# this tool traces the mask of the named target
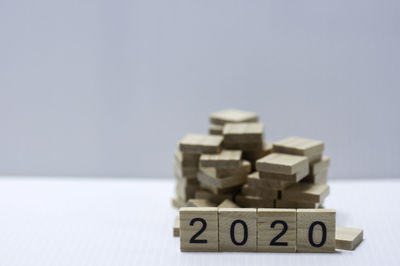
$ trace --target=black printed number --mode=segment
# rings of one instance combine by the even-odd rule
[[[206,220],[202,218],[193,218],[190,222],[190,226],[192,226],[197,222],[201,222],[202,224],[202,226],[198,232],[192,236],[189,243],[202,244],[208,243],[206,239],[197,239],[197,237],[198,237],[206,230],[207,224]]]
[[[310,225],[308,233],[308,237],[310,244],[314,247],[320,247],[324,245],[326,241],[327,233],[326,225],[320,221],[315,221]],[[313,238],[314,228],[314,227],[318,225],[321,227],[322,231],[322,238],[320,242],[321,243],[315,243]]]
[[[236,220],[232,222],[230,229],[230,233],[231,239],[234,244],[238,246],[242,246],[243,245],[247,242],[248,236],[248,231],[247,224],[242,220]],[[243,228],[243,237],[242,241],[238,242],[235,237],[235,228],[237,224],[241,224]]]
[[[281,232],[273,238],[270,242],[270,246],[288,246],[288,242],[278,242],[279,239],[287,232],[288,226],[286,222],[281,220],[276,220],[271,224],[271,228],[276,228],[274,227],[278,224],[281,224],[283,227]]]

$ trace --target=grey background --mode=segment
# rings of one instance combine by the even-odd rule
[[[265,124],[267,141],[293,135],[322,139],[326,142],[326,153],[332,157],[331,178],[375,178],[400,176],[400,127],[399,123],[400,1],[252,1],[219,0],[67,1],[23,1],[1,0],[0,8],[0,175],[45,175],[171,177],[173,152],[179,139],[187,132],[206,132],[209,112],[229,107],[242,108],[258,112]]]

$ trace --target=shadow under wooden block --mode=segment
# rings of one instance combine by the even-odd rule
[[[256,226],[257,213],[255,208],[219,208],[219,251],[251,251],[255,252],[257,247],[257,224]]]
[[[335,247],[336,211],[331,209],[297,209],[297,252],[335,252]]]
[[[296,252],[296,218],[297,214],[296,209],[285,209],[263,208],[259,208],[257,211],[257,251],[266,252]]]
[[[218,208],[214,207],[184,207],[180,209],[180,243],[181,251],[218,251]]]

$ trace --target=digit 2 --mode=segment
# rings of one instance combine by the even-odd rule
[[[277,242],[277,240],[278,240],[287,232],[288,226],[286,222],[282,220],[275,220],[275,221],[271,223],[271,228],[276,228],[274,227],[278,224],[281,224],[283,227],[281,232],[273,238],[270,242],[270,246],[288,246],[288,242]]]
[[[189,242],[190,243],[199,244],[203,244],[207,243],[207,240],[205,239],[197,239],[200,235],[201,234],[206,230],[207,224],[206,220],[202,218],[193,218],[190,222],[190,226],[194,226],[194,223],[199,222],[203,223],[202,224],[202,226],[198,232],[192,236]]]

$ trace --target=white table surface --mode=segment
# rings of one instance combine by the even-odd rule
[[[400,265],[400,219],[398,203],[400,203],[400,180],[362,181],[330,181],[331,193],[326,202],[326,207],[337,209],[337,225],[357,227],[364,229],[364,242],[354,251],[342,251],[332,254],[318,254],[240,253],[181,253],[179,249],[179,238],[172,238],[172,226],[177,210],[172,208],[170,199],[173,194],[173,181],[152,179],[38,178],[12,178],[2,177],[0,183],[0,265],[8,266],[21,265],[25,266],[90,265],[203,265],[290,265],[386,265]]]

